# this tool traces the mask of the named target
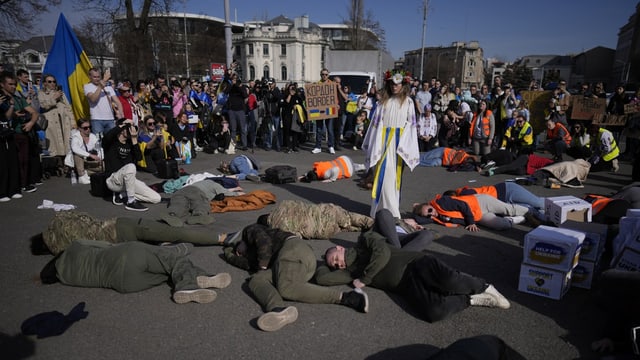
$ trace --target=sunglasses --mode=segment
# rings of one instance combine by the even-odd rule
[[[56,80],[47,80],[46,83],[56,83]]]
[[[327,76],[330,74],[326,73],[321,73],[321,76]]]
[[[81,129],[86,130],[91,129],[91,126],[82,126]]]
[[[150,126],[156,125],[155,124],[155,122],[149,122],[145,125]]]

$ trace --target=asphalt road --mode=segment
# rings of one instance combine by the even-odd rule
[[[76,205],[78,209],[102,218],[124,216],[157,219],[163,204],[151,205],[147,213],[134,213],[90,195],[88,185],[71,185],[69,179],[53,177],[23,199],[0,203],[0,259],[2,294],[0,302],[0,353],[13,359],[19,354],[36,359],[273,359],[421,359],[458,339],[481,334],[494,334],[529,359],[594,359],[588,345],[597,337],[604,316],[594,306],[591,291],[573,288],[560,302],[517,291],[523,237],[530,228],[520,224],[510,231],[499,232],[484,230],[474,233],[432,225],[441,235],[427,251],[465,272],[488,279],[512,302],[510,310],[472,307],[441,322],[430,324],[413,316],[399,297],[374,289],[367,289],[371,301],[370,312],[362,315],[345,306],[297,304],[300,315],[296,322],[273,334],[257,330],[256,320],[263,312],[249,294],[245,282],[248,274],[227,264],[220,258],[221,247],[196,247],[190,256],[195,263],[212,273],[229,272],[234,280],[229,287],[218,291],[218,298],[214,303],[178,305],[172,302],[170,287],[165,285],[134,294],[120,294],[112,290],[39,284],[38,273],[52,257],[31,255],[28,238],[42,230],[53,215],[53,210],[37,210],[44,198],[59,203]],[[357,188],[354,180],[342,180],[334,183],[290,184],[279,186],[263,183],[243,182],[245,190],[263,189],[273,192],[278,200],[298,199],[316,202],[334,202],[352,211],[368,213],[371,193]],[[412,203],[429,198],[447,189],[468,185],[485,185],[508,179],[506,175],[483,177],[475,173],[451,173],[442,168],[419,168],[404,174],[401,209],[409,210]],[[43,339],[20,336],[21,322],[35,314],[51,311],[69,312],[78,302],[85,302],[89,317],[74,324],[62,335]],[[631,166],[623,162],[619,174],[592,173],[584,189],[529,187],[539,196],[580,195],[589,192],[608,194],[630,182]],[[301,174],[310,169],[313,161],[335,158],[326,152],[314,155],[307,151],[288,154],[257,150],[255,155],[266,167],[277,164],[292,164]],[[268,207],[258,211],[215,214],[216,222],[206,227],[214,237],[220,232],[234,231],[255,221],[258,216],[270,212]],[[215,170],[221,160],[229,160],[233,156],[200,154],[191,165],[182,166],[190,173]],[[332,244],[349,244],[357,238],[357,233],[342,233],[329,241],[310,241],[319,256]],[[364,161],[361,151],[343,150],[336,155],[348,154],[357,162]],[[141,174],[141,178],[149,183],[158,181],[147,174]]]

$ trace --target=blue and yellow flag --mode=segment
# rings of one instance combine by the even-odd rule
[[[73,30],[62,13],[60,14],[53,42],[46,61],[43,71],[43,75],[50,74],[54,76],[71,103],[74,114],[77,119],[82,118],[89,119],[89,106],[83,88],[84,84],[89,83],[89,77],[88,72],[92,65],[87,55],[84,51]]]

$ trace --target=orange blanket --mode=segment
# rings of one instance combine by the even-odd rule
[[[276,197],[273,193],[263,190],[256,190],[244,195],[225,197],[225,199],[218,201],[211,201],[211,212],[216,213],[220,213],[232,211],[244,211],[260,209],[269,204],[275,203]]]

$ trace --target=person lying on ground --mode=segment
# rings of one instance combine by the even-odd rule
[[[425,224],[434,222],[451,228],[462,224],[466,230],[473,232],[480,231],[478,224],[494,230],[504,230],[512,228],[512,226],[526,222],[537,227],[541,223],[527,207],[515,204],[508,204],[489,195],[481,194],[457,196],[451,196],[451,194],[439,195],[427,203],[414,204],[413,213],[418,223]]]
[[[168,247],[162,247],[136,242],[114,244],[101,241],[83,240],[76,240],[64,251],[55,256],[41,271],[40,278],[45,285],[57,282],[71,286],[113,289],[121,293],[131,293],[145,290],[169,281],[173,284],[174,290],[172,297],[173,301],[179,304],[191,302],[206,303],[214,301],[217,296],[216,292],[209,288],[226,288],[232,280],[228,273],[221,273],[211,277],[202,269],[196,266],[188,259],[189,247],[186,243]]]
[[[347,306],[364,313],[368,312],[368,295],[360,290],[346,292],[310,283],[316,269],[316,259],[312,248],[308,243],[292,233],[267,227],[260,224],[252,224],[242,229],[240,239],[232,246],[225,247],[224,252],[225,260],[235,266],[253,272],[248,281],[249,290],[265,312],[257,321],[258,328],[264,331],[276,331],[288,324],[295,322],[299,312],[295,306],[287,306],[284,300],[318,304],[338,304]]]
[[[97,240],[113,243],[119,243],[140,241],[161,244],[166,242],[173,243],[184,242],[199,245],[219,245],[216,237],[207,230],[190,230],[178,229],[154,220],[139,218],[116,217],[104,220],[98,219],[85,212],[71,211],[57,211],[42,234],[34,237],[34,242],[43,242],[46,247],[52,254],[56,255],[63,251],[78,239]]]
[[[320,180],[323,182],[333,182],[339,179],[351,178],[355,172],[360,172],[365,170],[364,164],[354,163],[350,157],[344,155],[330,161],[322,161],[314,162],[312,170],[308,172],[303,176],[299,177],[299,181],[304,182],[310,182]]]
[[[479,187],[470,187],[466,186],[455,190],[455,196],[479,194],[486,194],[496,198],[501,201],[506,203],[523,205],[543,213],[545,205],[545,201],[544,197],[538,197],[517,183],[512,181],[496,183],[498,184]]]
[[[168,224],[175,227],[182,227],[186,221],[187,224],[199,224],[206,225],[210,224],[214,221],[213,217],[210,213],[211,207],[210,202],[215,199],[220,199],[229,196],[236,196],[245,194],[242,188],[239,186],[227,189],[222,185],[212,179],[205,179],[183,187],[172,195],[167,209],[163,211],[162,220]]]
[[[373,230],[362,234],[354,247],[331,246],[325,253],[325,265],[320,266],[316,272],[315,277],[317,283],[326,286],[350,284],[357,288],[369,286],[401,295],[419,314],[421,318],[428,322],[435,322],[445,319],[469,306],[485,306],[506,309],[510,307],[509,301],[483,279],[468,275],[456,270],[434,257],[423,252],[401,250],[388,245],[385,238]]]

